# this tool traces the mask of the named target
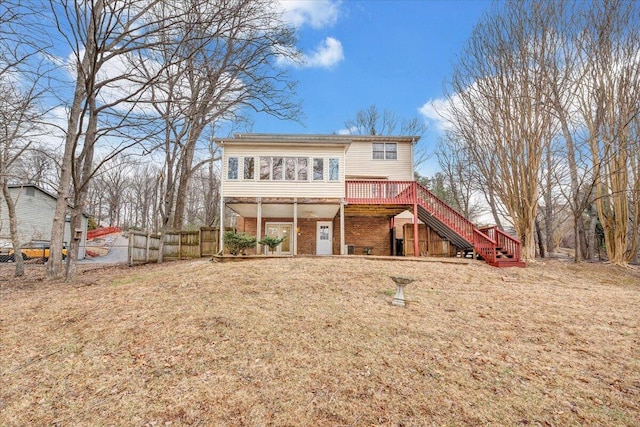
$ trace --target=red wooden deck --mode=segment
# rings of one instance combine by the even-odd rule
[[[490,265],[501,267],[514,266],[525,266],[521,260],[520,241],[512,237],[495,227],[479,229],[470,221],[445,203],[423,186],[414,181],[351,180],[346,182],[346,203],[351,204],[404,205],[414,205],[414,215],[417,215],[417,206],[420,206],[451,230],[471,244],[479,255]]]

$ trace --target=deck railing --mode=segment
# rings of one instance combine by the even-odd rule
[[[415,181],[391,181],[369,180],[346,181],[346,199],[348,203],[355,204],[413,204],[415,200]]]
[[[417,202],[423,206],[427,211],[462,237],[471,243],[475,243],[474,234],[475,225],[466,218],[442,201],[430,191],[417,183],[413,183],[416,185]]]
[[[511,236],[500,229],[496,225],[491,227],[486,227],[479,230],[481,231],[495,241],[497,248],[500,248],[513,256],[513,259],[520,260],[521,252],[521,244],[519,240]]]
[[[479,229],[469,220],[441,200],[426,188],[414,181],[355,180],[346,182],[346,201],[350,204],[419,204],[433,216],[448,227],[473,245],[475,249],[489,264],[497,263],[497,248],[506,251],[513,256],[513,260],[520,260],[520,242],[496,227],[491,227]]]

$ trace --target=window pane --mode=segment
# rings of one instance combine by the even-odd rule
[[[236,157],[231,157],[229,158],[228,159],[228,179],[233,180],[238,179],[238,158]]]
[[[388,143],[386,144],[385,145],[385,151],[386,153],[385,158],[388,159],[397,159],[397,144],[395,143]]]
[[[323,170],[324,169],[323,164],[323,159],[321,158],[314,158],[313,161],[313,180],[322,180],[324,179]]]
[[[272,180],[282,180],[283,178],[283,158],[281,157],[273,157],[272,160],[273,167],[272,170]]]
[[[288,180],[295,180],[296,178],[296,159],[294,158],[285,158],[285,179]]]
[[[372,145],[373,149],[372,154],[373,152],[373,159],[384,159],[384,154],[385,144],[383,143],[373,143]]]
[[[253,180],[254,178],[254,165],[255,161],[253,157],[248,157],[250,158],[244,158],[244,176],[243,174],[244,179],[249,180]]]
[[[261,157],[260,160],[260,180],[269,180],[270,178],[271,164],[271,158],[269,157]]]
[[[332,181],[338,181],[339,179],[339,159],[337,158],[333,158],[329,159],[329,180]]]
[[[308,159],[306,158],[297,158],[298,170],[297,175],[297,179],[301,181],[307,181],[308,179]]]

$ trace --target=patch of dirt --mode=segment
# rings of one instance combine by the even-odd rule
[[[496,269],[477,262],[456,264],[335,257],[250,260],[242,263],[213,263],[201,260],[134,267],[80,268],[73,283],[44,281],[44,265],[28,265],[26,279],[14,280],[11,266],[0,265],[0,425],[406,425],[639,425],[640,413],[640,270],[601,264],[576,264],[558,261],[536,262],[524,269]],[[418,279],[405,287],[406,308],[390,305],[396,288],[390,278],[396,274]]]

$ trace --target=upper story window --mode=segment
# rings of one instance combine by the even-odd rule
[[[308,181],[308,174],[307,170],[308,166],[308,159],[303,157],[260,157],[260,180],[265,180],[280,181],[284,180],[289,181]]]
[[[339,171],[339,158],[330,158],[329,161],[329,180],[332,181],[338,181],[340,176]]]
[[[232,180],[237,180],[238,178],[238,158],[236,157],[229,157],[228,160],[228,168],[227,173],[228,171],[227,179]]]
[[[253,157],[245,157],[244,160],[244,169],[243,178],[246,180],[253,180],[255,175],[255,158]]]
[[[273,157],[272,160],[272,175],[271,179],[274,180],[282,180],[283,178],[283,158],[281,157]]]
[[[324,159],[320,158],[314,158],[313,161],[313,180],[316,181],[320,181],[324,180]]]
[[[372,143],[372,158],[376,159],[397,160],[397,143]]]
[[[297,180],[300,181],[307,181],[308,179],[308,159],[306,158],[297,158]]]

